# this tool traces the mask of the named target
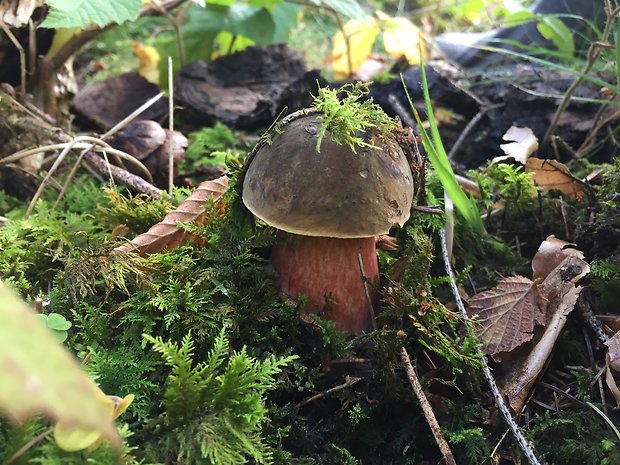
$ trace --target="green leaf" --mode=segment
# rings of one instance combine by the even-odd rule
[[[503,24],[506,27],[513,27],[525,24],[534,20],[535,20],[536,16],[535,14],[528,10],[521,10],[510,14],[504,19]]]
[[[52,8],[64,11],[73,11],[80,7],[85,0],[47,0],[45,3]]]
[[[367,17],[369,15],[367,13],[356,0],[313,0],[312,3],[325,6],[333,10],[340,15],[350,19],[363,18]]]
[[[288,40],[290,32],[297,24],[297,16],[302,6],[291,3],[279,2],[274,8],[270,10],[275,25],[275,29],[273,39],[274,43],[286,42]]]
[[[552,41],[557,48],[567,59],[574,55],[575,45],[572,33],[568,27],[558,18],[549,16],[542,16],[537,24],[537,28],[541,35],[545,38]]]
[[[186,31],[196,31],[197,28],[203,31],[208,31],[217,32],[224,31],[232,33],[234,35],[243,35],[262,45],[271,43],[275,30],[275,23],[268,9],[263,8],[253,7],[239,3],[237,3],[229,7],[214,5],[207,5],[204,9],[200,8],[192,12],[191,22],[187,26]]]
[[[141,5],[141,0],[92,0],[71,2],[67,0],[54,0],[48,2],[51,8],[47,17],[41,26],[48,28],[84,28],[94,24],[100,27],[113,23],[121,24],[126,21],[135,20],[138,16],[139,9]]]
[[[26,304],[17,297],[8,287],[0,282],[0,313],[2,320],[0,327],[0,373],[2,373],[2,389],[0,389],[0,411],[10,419],[18,423],[22,424],[31,417],[42,414],[57,422],[74,427],[98,431],[119,446],[119,440],[108,409],[100,400],[100,391],[93,381],[89,379],[75,358],[60,345]]]
[[[270,9],[280,6],[285,5],[299,7],[299,5],[295,5],[289,4],[280,0],[249,0],[247,5],[254,7],[262,7]]]
[[[66,331],[72,327],[72,323],[67,320],[64,316],[56,313],[49,313],[47,320],[47,327],[53,330],[60,331]]]

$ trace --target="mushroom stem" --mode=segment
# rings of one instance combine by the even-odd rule
[[[307,297],[306,311],[311,312],[320,312],[324,309],[326,319],[333,321],[338,329],[357,335],[372,329],[372,318],[364,283],[360,274],[358,255],[361,256],[372,302],[376,306],[377,296],[373,286],[379,279],[375,237],[348,239],[305,236],[279,232],[278,242],[272,250],[272,263],[278,275],[277,284],[283,293],[295,299],[303,295]]]

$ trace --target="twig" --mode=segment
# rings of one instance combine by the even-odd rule
[[[49,428],[49,429],[36,436],[28,442],[17,451],[2,464],[5,465],[9,465],[22,456],[22,455],[36,444],[41,441],[48,436],[53,432],[53,428]]]
[[[69,145],[72,148],[82,149],[86,152],[91,151],[106,152],[119,157],[130,162],[137,167],[148,182],[152,182],[152,177],[148,169],[141,161],[129,154],[120,150],[111,147],[101,139],[89,136],[79,136],[69,142],[43,146],[25,150],[15,153],[0,160],[0,166],[6,164],[28,157],[35,154],[53,151],[60,149],[65,150]],[[86,144],[82,141],[88,141]]]
[[[505,106],[506,105],[502,103],[484,107],[477,113],[474,117],[465,127],[461,132],[451,148],[447,156],[450,161],[453,161],[456,153],[460,148],[466,138],[486,113],[492,110]]]
[[[295,407],[298,408],[320,399],[324,398],[334,393],[347,388],[355,384],[364,378],[358,377],[354,377],[346,376],[346,382],[316,394],[298,403]]]
[[[105,161],[95,154],[90,152],[83,157],[100,173],[106,175],[110,174],[115,181],[126,185],[138,192],[146,194],[158,200],[161,199],[162,194],[160,189],[141,178],[113,165],[106,165]]]
[[[184,44],[181,31],[181,27],[178,20],[174,16],[170,14],[166,8],[162,6],[158,0],[152,0],[152,3],[159,13],[161,13],[169,22],[172,26],[174,30],[175,38],[177,47],[178,59],[180,66],[183,67],[185,63],[185,57]]]
[[[115,125],[104,134],[101,137],[102,141],[106,139],[117,132],[124,127],[131,121],[159,100],[165,93],[161,92],[156,95],[143,104]]]
[[[26,95],[26,59],[25,52],[23,47],[9,28],[4,22],[5,21],[0,20],[0,27],[8,37],[12,43],[14,47],[18,50],[20,62],[20,90],[22,97]]]
[[[610,340],[610,336],[606,334],[600,321],[597,320],[592,311],[589,304],[586,299],[580,298],[577,301],[575,306],[580,316],[586,323],[595,334],[602,343],[606,343]]]
[[[443,435],[440,428],[431,406],[426,397],[420,382],[411,363],[409,356],[404,346],[401,350],[401,359],[413,390],[420,404],[424,414],[446,464],[451,465],[456,465],[456,462],[448,444]]]
[[[373,304],[368,289],[368,279],[365,274],[363,262],[360,252],[357,256],[358,260],[358,263],[361,275],[362,282],[364,289],[365,294],[369,308],[369,312],[371,316],[373,330],[377,329]]]
[[[552,136],[557,128],[560,119],[570,102],[572,95],[583,81],[586,74],[590,72],[595,63],[599,57],[601,48],[601,44],[607,42],[612,30],[616,17],[620,12],[620,6],[612,10],[610,1],[606,0],[605,8],[607,15],[606,21],[602,35],[599,41],[591,44],[587,54],[587,61],[585,66],[581,73],[572,83],[566,91],[549,125],[542,142],[541,147],[543,151],[547,149]]]
[[[479,351],[478,354],[482,367],[483,372],[496,403],[496,405],[502,414],[513,436],[530,464],[531,465],[541,465],[539,460],[523,435],[513,418],[495,381],[488,365],[484,354]],[[451,289],[455,299],[455,302],[462,316],[464,323],[469,327],[471,323],[459,293],[453,271],[447,253],[445,237],[445,233],[442,228],[439,233],[441,244],[442,252],[446,273],[450,281]]]
[[[400,118],[406,127],[412,128],[417,127],[415,121],[407,110],[397,97],[391,92],[388,96],[388,101]]]
[[[67,144],[59,155],[56,159],[46,175],[39,186],[32,199],[24,215],[24,219],[28,218],[41,195],[42,195],[44,189],[51,177],[62,162],[66,156],[71,150],[81,139],[80,137],[75,137],[73,141]]]

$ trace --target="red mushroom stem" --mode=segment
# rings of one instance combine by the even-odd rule
[[[367,286],[371,300],[376,306],[377,299],[373,284],[377,283],[379,274],[375,238],[338,238],[303,236],[281,232],[272,252],[272,263],[278,274],[277,283],[282,292],[294,299],[303,295],[307,297],[306,311],[311,312],[320,312],[326,309],[326,319],[333,321],[337,328],[356,335],[371,330],[373,325],[371,309],[364,286]],[[368,284],[365,285],[357,255],[361,256],[365,274]]]

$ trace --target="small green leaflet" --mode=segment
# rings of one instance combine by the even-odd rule
[[[49,14],[41,26],[49,28],[84,28],[93,24],[102,27],[112,23],[116,23],[120,24],[126,21],[134,20],[138,17],[139,9],[142,3],[140,0],[48,0],[46,2],[50,7]]]

